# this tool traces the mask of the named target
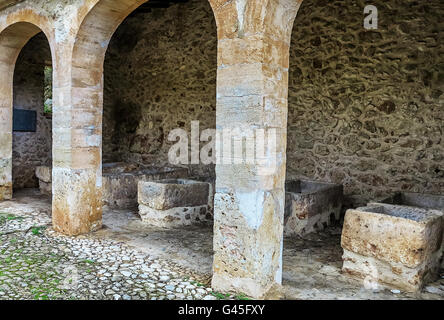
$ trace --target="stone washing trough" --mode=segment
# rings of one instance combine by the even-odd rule
[[[441,211],[414,207],[375,203],[364,207],[347,210],[344,221],[341,240],[341,245],[344,251],[343,256],[343,272],[359,278],[364,279],[364,285],[368,285],[372,288],[379,285],[386,285],[399,288],[405,291],[412,292],[419,290],[427,283],[435,280],[438,274],[442,255],[443,220]]]
[[[415,207],[432,209],[444,211],[444,195],[438,195],[426,194],[407,192],[398,192],[382,198],[383,199],[373,202],[378,203],[383,203]]]
[[[167,179],[156,181],[139,181],[138,191],[139,214],[143,222],[160,227],[176,227],[209,221],[212,221],[212,215],[208,213],[208,203],[210,187],[210,183],[183,179]]]
[[[188,169],[184,168],[166,167],[146,167],[138,164],[119,162],[113,163],[106,163],[102,165],[102,187],[103,205],[113,208],[137,208],[137,187],[138,181],[148,181],[164,179],[179,178],[186,178],[188,175]],[[40,191],[45,194],[51,195],[52,186],[51,185],[51,166],[44,166],[36,168],[36,175],[39,180]]]
[[[440,211],[443,213],[443,221],[444,219],[444,195],[423,194],[419,193],[407,192],[398,192],[384,197],[380,200],[372,202],[367,205],[376,205],[380,203],[399,205],[413,207],[428,209],[432,209]],[[444,252],[444,235],[443,237],[441,249]],[[444,257],[441,262],[441,266],[444,270]]]
[[[188,169],[184,168],[164,167],[147,167],[139,166],[134,168],[132,164],[128,168],[126,164],[113,163],[111,164],[103,164],[103,196],[104,204],[111,208],[137,208],[138,181],[151,181],[164,179],[185,178],[188,176]]]
[[[290,180],[285,183],[285,203],[284,226],[284,235],[302,235],[310,233],[317,230],[321,230],[332,223],[332,221],[339,220],[342,208],[343,194],[343,189],[342,185],[335,184],[316,181],[300,180]]]

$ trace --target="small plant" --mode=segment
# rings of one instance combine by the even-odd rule
[[[43,230],[47,227],[44,226],[35,226],[31,228],[31,231],[33,235],[41,235]]]
[[[86,259],[85,259],[82,261],[89,264],[93,264],[96,262],[94,260]]]
[[[230,294],[225,294],[218,292],[213,292],[215,291],[211,292],[212,295],[216,297],[216,298],[220,300],[222,299],[226,299],[230,297]]]
[[[235,297],[235,299],[240,300],[252,300],[245,295],[247,294],[241,293],[237,294]]]
[[[196,286],[199,287],[204,287],[205,285],[197,281],[190,281],[191,284]]]

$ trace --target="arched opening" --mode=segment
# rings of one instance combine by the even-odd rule
[[[40,29],[32,23],[20,22],[7,27],[0,35],[0,66],[1,70],[0,89],[1,146],[0,159],[0,199],[11,199],[13,190],[28,188],[37,188],[39,183],[36,174],[37,167],[51,163],[51,156],[52,136],[50,115],[45,112],[44,101],[45,92],[45,69],[52,66],[51,50],[48,40]],[[46,69],[47,79],[51,79],[49,73]],[[49,90],[51,82],[46,84]],[[51,173],[47,172],[50,180]]]
[[[13,108],[13,140],[12,175],[14,192],[20,189],[34,189],[40,186],[40,190],[47,195],[51,195],[51,170],[42,171],[41,167],[51,166],[52,160],[52,75],[52,65],[50,47],[43,33],[39,33],[26,44],[19,55],[14,73]]]
[[[152,1],[143,6],[144,1],[103,1],[98,2],[86,17],[77,35],[73,53],[72,88],[71,92],[72,100],[73,122],[70,151],[72,160],[69,164],[71,172],[86,176],[83,181],[79,180],[78,195],[80,201],[68,203],[76,214],[66,215],[66,201],[55,201],[53,213],[55,229],[68,233],[78,233],[81,228],[90,231],[92,226],[97,227],[102,218],[102,202],[106,211],[103,216],[108,227],[114,223],[106,221],[109,209],[131,209],[130,217],[140,219],[137,213],[137,184],[139,180],[151,180],[183,178],[208,183],[208,208],[212,206],[211,195],[214,191],[214,164],[187,163],[171,164],[168,157],[169,150],[178,140],[168,141],[169,133],[176,129],[182,129],[187,133],[189,141],[187,150],[191,149],[191,125],[198,121],[197,140],[204,129],[215,129],[217,40],[216,24],[210,4],[205,0],[175,1]],[[200,210],[200,218],[205,217],[208,226],[207,231],[211,234],[212,208],[205,212]],[[54,185],[56,195],[65,193],[63,184]],[[201,147],[208,142],[200,142]]]
[[[122,185],[121,198],[115,191],[115,179],[107,172],[115,170],[116,166],[123,166],[126,173],[141,170],[150,170],[159,178],[176,177],[180,178],[193,177],[208,180],[214,179],[214,164],[191,163],[189,156],[188,163],[171,164],[169,157],[169,151],[176,141],[170,141],[169,135],[173,130],[180,129],[185,131],[190,140],[192,125],[198,124],[198,140],[202,131],[215,128],[216,106],[216,66],[217,46],[216,27],[209,3],[204,0],[180,1],[166,3],[151,1],[139,7],[119,26],[111,40],[106,55],[104,69],[103,148],[104,204],[110,207],[135,204],[136,194],[128,195],[128,189],[132,186]],[[191,143],[186,148],[191,156]],[[185,170],[173,172],[177,167]],[[138,179],[151,179],[148,175]]]
[[[159,253],[161,248],[183,247],[173,260],[195,270],[201,271],[207,276],[211,275],[212,255],[206,254],[212,250],[212,197],[215,177],[214,164],[170,163],[169,152],[177,140],[169,141],[169,134],[174,130],[184,130],[190,142],[187,146],[189,160],[191,160],[191,126],[198,124],[198,140],[205,129],[215,129],[216,115],[217,32],[211,7],[207,0],[190,0],[162,2],[151,1],[137,8],[120,24],[110,41],[104,63],[103,145],[102,154],[103,197],[104,203],[103,224],[123,227],[144,246],[148,246]],[[154,221],[151,216],[143,216],[143,209],[138,208],[137,181],[150,181],[177,178],[210,183],[207,213],[198,216],[188,215],[192,221],[186,221],[187,226],[180,229],[170,229],[167,233],[164,229],[153,227],[160,225],[170,228],[174,223],[165,223],[168,217]],[[184,217],[191,209],[182,208]],[[199,142],[201,147],[208,142]],[[170,248],[165,254],[171,254]],[[125,214],[127,219],[121,219]]]

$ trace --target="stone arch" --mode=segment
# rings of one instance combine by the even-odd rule
[[[8,25],[0,29],[0,129],[0,200],[9,199],[12,197],[12,139],[13,91],[13,84],[14,72],[17,59],[22,49],[31,38],[41,32],[45,34],[50,46],[52,59],[54,60],[52,34],[48,32],[46,26],[40,27],[42,19],[37,17],[31,13],[28,12],[8,17]]]
[[[103,103],[103,72],[105,56],[109,42],[115,31],[124,19],[147,0],[97,0],[88,2],[86,8],[90,8],[87,14],[82,13],[80,25],[76,34],[72,51],[70,89],[69,96],[71,97],[69,109],[69,123],[58,124],[56,129],[63,133],[63,141],[57,149],[57,164],[53,169],[53,223],[56,230],[66,234],[78,234],[91,231],[100,227],[102,218],[102,125]]]

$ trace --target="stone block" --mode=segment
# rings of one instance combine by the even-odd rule
[[[143,221],[153,225],[164,227],[174,227],[186,225],[190,225],[196,222],[203,222],[209,220],[207,216],[209,196],[210,184],[206,182],[202,182],[182,179],[165,179],[157,181],[139,181],[138,188],[139,213]]]
[[[35,174],[39,181],[39,189],[42,194],[51,196],[52,194],[52,167],[50,166],[38,166],[37,168],[36,166]]]
[[[443,214],[443,221],[444,219],[444,195],[436,195],[419,193],[407,192],[397,192],[381,198],[380,200],[368,204],[370,205],[374,205],[378,203],[382,203],[399,205],[415,207],[429,209],[440,210]],[[444,270],[444,257],[442,257],[441,262],[441,266]],[[444,236],[441,247],[441,251],[444,251]]]
[[[439,269],[439,263],[442,253],[441,247],[443,232],[443,225],[442,212],[436,210],[386,204],[373,204],[368,206],[355,209],[347,210],[345,217],[341,241],[341,245],[344,250],[343,259],[343,272],[381,284],[396,287],[406,291],[413,292],[422,288],[424,284],[435,279]]]
[[[115,163],[117,164],[104,165],[103,172],[103,201],[105,205],[111,208],[137,208],[138,181],[153,181],[167,179],[186,178],[188,175],[188,169],[184,168],[162,167],[139,167],[129,164]]]
[[[213,219],[214,213],[214,206],[215,186],[216,181],[215,177],[190,177],[189,180],[194,180],[202,182],[208,183],[209,190],[208,193],[208,201],[207,206],[208,204],[207,215],[207,219]]]
[[[137,164],[121,162],[103,164],[102,169],[103,180],[102,193],[103,204],[111,208],[118,208],[125,209],[137,207],[137,184],[139,180],[144,181],[151,181],[172,178],[184,178],[188,176],[188,169],[184,168],[179,168],[143,167]],[[42,194],[52,195],[52,168],[49,166],[41,166],[36,168],[36,175],[39,180],[39,189]]]
[[[427,194],[408,192],[398,192],[386,196],[379,200],[375,201],[375,203],[382,203],[398,205],[409,206],[428,209],[432,209],[439,210],[444,212],[444,195],[437,195]]]
[[[286,182],[285,187],[286,192],[285,201],[284,230],[284,235],[302,235],[310,233],[316,230],[321,230],[332,222],[332,220],[339,220],[342,208],[343,194],[343,189],[342,185],[322,182],[302,180],[292,180]]]
[[[38,166],[35,171],[36,177],[41,181],[47,183],[51,183],[52,181],[52,170],[51,166]]]

